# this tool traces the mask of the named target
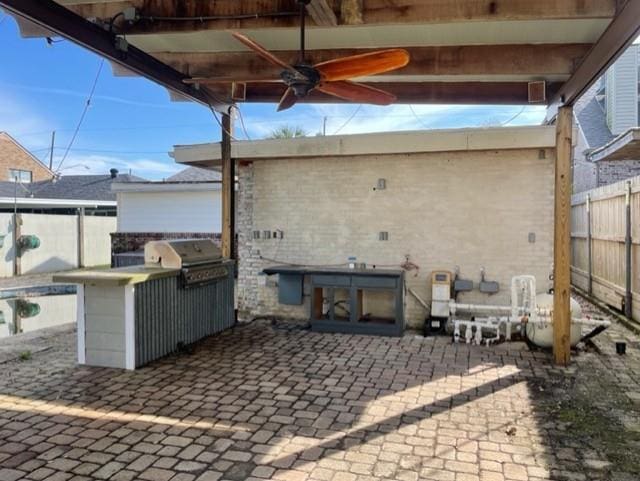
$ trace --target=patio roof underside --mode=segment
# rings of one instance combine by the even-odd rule
[[[546,84],[546,103],[570,103],[635,36],[640,2],[612,0],[400,0],[313,0],[308,8],[307,55],[311,63],[388,47],[404,47],[410,52],[411,61],[405,68],[386,74],[357,80],[393,92],[401,103],[453,103],[528,104],[528,82],[543,80]],[[196,86],[198,93],[214,99],[216,106],[232,104],[232,84],[246,84],[245,102],[278,102],[285,89],[283,83],[258,83],[251,80],[267,75],[279,79],[279,68],[269,64],[231,37],[229,31],[239,31],[248,35],[289,63],[296,59],[299,42],[299,23],[296,0],[244,0],[222,0],[201,2],[130,0],[57,0],[58,4],[95,24],[107,26],[113,21],[113,32],[125,34],[128,43],[178,72],[180,77],[216,79],[223,82]],[[311,102],[338,102],[337,98],[314,92],[304,100]],[[139,20],[127,23],[120,14],[126,7],[135,7]],[[21,9],[33,0],[0,0],[0,4]],[[21,27],[25,36],[47,35],[40,29],[30,29],[23,21]],[[127,63],[124,57],[118,63],[126,68]],[[192,85],[183,91],[188,97]],[[120,66],[116,72],[126,74]]]

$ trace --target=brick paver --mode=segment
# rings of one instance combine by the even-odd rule
[[[571,479],[578,480],[636,480],[640,464],[635,453],[640,439],[637,338],[627,333],[629,355],[618,358],[609,344],[624,332],[617,328],[599,338],[602,354],[591,348],[581,352],[567,371],[551,367],[549,354],[530,350],[518,342],[486,348],[451,343],[448,338],[426,338],[409,334],[402,338],[318,334],[303,330],[281,331],[259,321],[203,341],[192,354],[169,357],[135,372],[75,366],[74,333],[67,333],[50,349],[36,353],[31,360],[4,362],[0,376],[0,480],[78,479],[204,481],[256,479],[342,481],[383,480],[483,481]]]

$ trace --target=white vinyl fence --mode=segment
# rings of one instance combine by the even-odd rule
[[[0,249],[0,277],[8,277],[14,275],[17,252],[17,269],[20,274],[31,274],[53,272],[85,267],[110,264],[110,234],[116,230],[116,217],[34,214],[18,214],[17,237],[35,235],[40,241],[40,246],[35,249],[16,249],[14,243],[14,215],[3,212],[0,216],[0,236],[4,236],[3,243]]]

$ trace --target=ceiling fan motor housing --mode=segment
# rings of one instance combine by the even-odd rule
[[[320,83],[321,77],[318,71],[310,65],[295,65],[294,67],[300,75],[297,75],[293,72],[286,70],[281,73],[281,77],[285,84],[294,90],[296,96],[301,98],[305,96]]]

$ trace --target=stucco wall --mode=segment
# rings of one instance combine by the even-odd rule
[[[118,232],[221,232],[221,198],[220,191],[190,191],[159,192],[118,192]]]
[[[22,214],[21,235],[35,235],[39,238],[41,243],[39,248],[24,252],[21,256],[22,274],[31,274],[69,270],[77,267],[78,251],[78,221],[76,215],[62,215],[50,216],[35,214]]]
[[[91,266],[106,265],[110,264],[111,254],[111,239],[110,235],[116,230],[117,222],[117,217],[84,216],[84,266]]]
[[[305,306],[282,306],[278,304],[276,283],[259,274],[262,269],[275,261],[308,264],[342,264],[351,256],[370,265],[399,266],[407,255],[421,270],[407,273],[407,284],[426,299],[430,299],[429,275],[432,270],[460,268],[462,277],[478,281],[481,266],[485,266],[488,279],[501,282],[501,292],[491,298],[476,291],[459,296],[461,300],[496,303],[508,303],[510,277],[519,274],[534,274],[541,292],[547,288],[552,256],[553,214],[553,150],[515,150],[271,160],[239,163],[238,235],[240,251],[238,301],[244,315],[275,314],[287,317],[307,318],[308,314],[308,293],[305,287]],[[408,294],[406,308],[408,322],[416,327],[422,323],[427,312]],[[252,230],[283,230],[283,239],[253,240]],[[373,190],[379,178],[386,179],[386,190]],[[389,241],[378,241],[379,231],[388,231]],[[528,242],[529,233],[535,233],[535,243]]]
[[[21,254],[21,273],[26,274],[53,272],[78,268],[78,217],[74,215],[20,214],[22,220],[21,235],[36,235],[40,240],[40,245],[37,249],[27,250]],[[110,233],[116,229],[116,217],[85,216],[84,229],[84,266],[106,265],[110,264]],[[13,215],[4,213],[0,215],[0,235],[5,235],[3,244],[0,248],[0,277],[8,277],[13,275],[13,267],[15,252],[12,239],[13,233]]]

